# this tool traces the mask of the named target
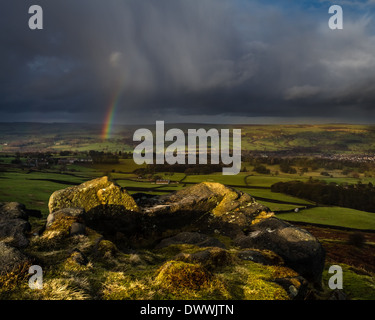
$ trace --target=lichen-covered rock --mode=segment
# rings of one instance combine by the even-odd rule
[[[16,248],[10,246],[2,241],[0,241],[0,274],[11,272],[11,271],[16,269],[23,264],[28,262],[28,258]]]
[[[71,187],[54,192],[51,196],[49,202],[49,209],[51,214],[59,210],[66,208],[82,208],[85,210],[84,223],[89,227],[105,235],[113,235],[119,232],[129,235],[137,233],[140,226],[140,221],[139,208],[133,198],[129,195],[125,189],[117,185],[106,177],[102,177],[84,183],[78,186]]]
[[[52,213],[58,210],[66,208],[83,208],[87,212],[101,206],[118,206],[130,211],[138,211],[139,209],[133,198],[128,194],[126,190],[117,185],[108,179],[108,177],[97,178],[79,185],[56,191],[50,197],[48,206],[50,213]]]
[[[262,221],[250,227],[247,235],[240,236],[235,240],[235,244],[242,248],[254,248],[263,250],[265,249],[270,250],[282,257],[286,265],[296,271],[307,279],[317,284],[321,283],[321,279],[325,258],[325,252],[321,244],[315,237],[305,230],[294,226],[274,217]]]
[[[219,183],[203,182],[172,193],[168,195],[161,196],[157,199],[153,198],[148,207],[147,203],[140,209],[150,218],[148,222],[159,230],[176,229],[185,227],[190,225],[205,231],[212,231],[216,229],[224,235],[232,236],[240,232],[254,222],[258,222],[274,215],[267,207],[258,203],[248,194],[223,185]]]
[[[54,218],[52,222],[46,228],[41,237],[42,239],[49,240],[53,240],[58,241],[68,237],[71,235],[71,229],[74,224],[81,221],[79,217],[73,216],[66,214],[67,210],[61,210],[54,213]]]
[[[26,207],[22,204],[17,202],[3,202],[1,203],[0,204],[0,216],[1,218],[14,219],[21,219],[26,220],[28,219],[28,215],[26,211]]]
[[[86,212],[83,208],[65,208],[49,214],[45,227],[45,229],[40,237],[45,240],[54,240],[55,242],[71,236],[82,235],[86,235],[86,226],[84,223],[84,216]]]
[[[173,260],[165,263],[160,269],[156,278],[156,281],[166,288],[167,288],[171,291],[180,290],[184,290],[189,289],[198,290],[209,285],[212,280],[212,275],[207,269],[202,266],[198,264],[193,264],[180,261],[173,261]]]
[[[0,203],[0,239],[5,241],[12,246],[17,247],[24,247],[28,245],[29,241],[27,238],[27,232],[29,232],[31,228],[30,224],[28,221],[28,215],[26,209],[24,205],[16,202],[10,202],[8,203]]]
[[[320,283],[324,264],[324,251],[317,239],[304,230],[276,218],[268,208],[258,203],[248,194],[217,183],[206,182],[191,186],[167,195],[147,197],[141,194],[137,197],[138,203],[122,188],[103,177],[85,183],[79,186],[56,191],[51,197],[49,204],[50,214],[47,219],[46,228],[39,240],[45,250],[50,247],[43,242],[51,243],[53,248],[79,248],[93,263],[97,260],[109,266],[124,262],[123,253],[144,248],[154,248],[169,261],[158,272],[154,283],[179,296],[181,292],[181,283],[185,283],[191,295],[202,286],[210,293],[213,281],[219,288],[225,288],[224,284],[212,277],[212,273],[238,266],[238,271],[250,276],[246,270],[248,266],[258,269],[286,268],[294,274],[278,276],[270,275],[270,279],[289,278],[280,282],[289,298],[299,297],[304,291],[304,285],[296,280],[298,275],[314,283]],[[244,295],[249,297],[254,287],[250,286]],[[230,239],[226,247],[221,240]],[[92,232],[97,233],[100,237],[91,237]],[[260,287],[266,284],[259,282]],[[278,291],[282,288],[276,285]]]
[[[257,203],[250,195],[218,183],[208,182],[203,182],[175,192],[168,195],[162,196],[159,199],[162,205],[147,208],[146,212],[166,212],[171,213],[179,211],[211,212],[214,216],[222,216],[229,213],[246,209],[255,205],[257,210],[250,210],[253,211],[257,211],[260,209],[267,210],[267,208]]]
[[[47,218],[46,226],[47,230],[53,223],[57,217],[62,216],[67,216],[75,218],[83,218],[85,211],[83,208],[66,208],[50,213]]]
[[[85,224],[78,222],[73,222],[70,228],[70,234],[71,236],[84,235],[86,234],[86,228]]]
[[[116,256],[119,251],[115,244],[108,240],[104,240],[104,239],[99,242],[97,247],[97,251],[101,257],[108,258],[110,258]]]

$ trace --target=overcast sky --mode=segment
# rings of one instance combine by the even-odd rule
[[[2,0],[0,15],[0,121],[87,122],[102,123],[112,101],[117,98],[118,104],[115,118],[117,123],[152,123],[156,120],[175,122],[256,123],[336,122],[375,123],[375,0],[352,1],[246,0]],[[44,30],[32,30],[28,28],[29,6],[39,4],[44,10]],[[328,8],[333,4],[341,5],[344,12],[344,30],[330,30]]]

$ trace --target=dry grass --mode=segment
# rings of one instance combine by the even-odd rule
[[[26,285],[28,282],[29,273],[28,272],[31,265],[30,262],[26,262],[17,266],[16,266],[10,271],[6,273],[0,274],[0,299],[13,298],[13,293]]]
[[[152,287],[153,281],[151,278],[145,278],[141,280],[133,279],[122,272],[109,272],[106,278],[102,288],[102,298],[106,300],[131,300],[135,299],[140,300],[153,299],[155,292]]]

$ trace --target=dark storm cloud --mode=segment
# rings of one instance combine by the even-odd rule
[[[221,117],[224,121],[230,117],[325,117],[333,119],[338,115],[349,120],[363,118],[369,122],[375,107],[375,43],[371,1],[361,3],[359,10],[353,11],[353,2],[345,8],[344,30],[333,31],[328,28],[328,1],[304,1],[300,6],[290,1],[191,0],[94,0],[14,1],[7,0],[1,21],[0,38],[2,45],[0,53],[0,115],[6,120],[26,119],[34,114],[42,120],[90,121],[101,122],[113,97],[118,97],[117,120],[126,122],[165,119],[169,114],[199,120],[204,116]],[[33,4],[40,4],[44,11],[44,30],[32,31],[28,29],[28,7]]]

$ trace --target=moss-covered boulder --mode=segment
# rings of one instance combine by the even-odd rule
[[[117,255],[119,251],[115,244],[108,240],[107,240],[104,239],[99,242],[97,247],[97,251],[101,257],[107,258],[111,258]]]
[[[148,197],[142,196],[139,204],[121,187],[103,177],[77,186],[57,191],[51,195],[49,205],[50,213],[47,219],[44,232],[38,235],[30,235],[30,243],[23,251],[27,256],[34,257],[39,264],[46,267],[46,284],[57,279],[69,282],[73,288],[78,283],[91,298],[98,299],[111,297],[122,298],[187,299],[287,299],[304,296],[305,288],[304,278],[315,282],[319,281],[324,260],[319,242],[309,233],[277,219],[268,208],[258,203],[248,194],[217,183],[206,182],[191,186],[167,195]],[[26,221],[14,204],[7,218]],[[120,276],[121,281],[107,281],[112,273]]]
[[[182,261],[190,263],[198,263],[205,267],[206,269],[211,271],[221,267],[230,265],[234,263],[236,259],[235,255],[232,254],[228,251],[224,249],[216,247],[211,248],[207,248],[193,253],[181,253],[177,255],[174,259],[178,261]]]
[[[15,247],[24,247],[28,245],[29,241],[27,237],[27,233],[31,230],[31,226],[28,220],[28,216],[27,211],[24,205],[17,202],[9,202],[5,203],[0,203],[0,239]]]
[[[58,241],[68,237],[72,235],[72,227],[76,224],[83,224],[83,218],[84,210],[76,208],[65,208],[58,211],[51,213],[48,217],[46,225],[46,228],[41,237],[41,239]]]
[[[213,277],[211,273],[207,271],[204,267],[198,264],[187,263],[182,261],[173,261],[173,260],[165,263],[160,269],[156,278],[156,281],[165,288],[173,292],[184,290],[199,290],[208,287],[213,279]]]
[[[79,185],[56,191],[50,197],[48,206],[51,213],[64,208],[83,208],[87,212],[88,212],[98,207],[105,206],[109,206],[122,207],[126,210],[131,211],[140,211],[135,201],[127,192],[124,188],[122,188],[111,181],[106,176],[104,177],[92,180]]]
[[[240,236],[235,240],[235,244],[242,248],[254,248],[262,250],[270,250],[274,252],[282,258],[287,266],[291,268],[310,281],[318,285],[320,284],[325,261],[325,252],[319,241],[311,234],[305,230],[292,225],[289,223],[273,217],[251,226],[248,231],[248,234]]]
[[[29,260],[26,255],[25,255],[16,248],[12,247],[5,243],[1,241],[0,242],[0,274],[3,274],[11,272],[18,269],[23,265],[28,263],[30,261]]]
[[[229,213],[242,210],[248,207],[247,213],[260,211],[262,210],[269,211],[266,207],[256,202],[254,198],[247,194],[219,183],[207,182],[203,182],[175,192],[168,195],[162,196],[158,199],[164,204],[148,209],[148,212],[167,212],[171,213],[180,211],[210,212],[216,216],[223,216]]]
[[[119,232],[129,236],[139,233],[140,225],[140,221],[139,208],[133,198],[129,195],[127,191],[108,179],[108,177],[102,177],[84,183],[78,186],[71,187],[54,192],[51,196],[49,202],[49,208],[51,215],[62,209],[69,208],[82,208],[85,210],[84,221],[86,225],[107,236],[113,236]]]
[[[84,266],[88,264],[89,262],[88,258],[78,249],[76,248],[75,247],[70,256],[67,260],[66,262],[67,264]]]
[[[157,199],[153,198],[149,206],[146,204],[141,209],[149,218],[148,223],[153,226],[155,230],[163,231],[171,229],[185,228],[189,226],[191,230],[196,229],[206,232],[212,232],[216,230],[226,236],[233,236],[245,229],[255,221],[257,222],[274,215],[268,208],[255,201],[255,199],[248,194],[231,188],[219,183],[203,182],[172,193],[167,195],[161,196]]]
[[[53,224],[56,219],[62,216],[66,216],[74,218],[77,218],[74,220],[78,220],[80,219],[82,220],[85,214],[85,210],[82,208],[66,208],[50,213],[47,218],[46,227],[47,229]]]
[[[28,215],[26,207],[22,204],[17,202],[0,202],[0,216],[1,218],[16,219],[21,219],[26,220],[28,219]]]
[[[31,259],[21,252],[19,249],[12,247],[1,241],[0,242],[0,300],[8,300],[19,299],[20,295],[12,293],[15,291],[24,291],[26,285],[30,276],[28,272],[30,267],[33,263]]]

